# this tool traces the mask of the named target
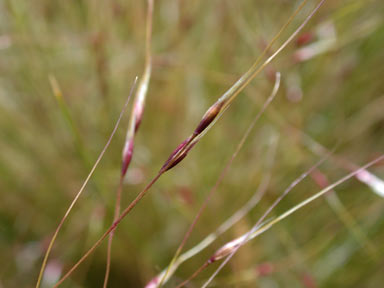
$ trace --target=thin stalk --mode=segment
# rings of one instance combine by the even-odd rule
[[[71,114],[70,109],[63,96],[63,93],[57,80],[52,74],[48,76],[52,91],[58,104],[61,113],[63,117],[66,122],[73,139],[76,152],[79,156],[86,171],[90,171],[92,169],[92,165],[89,154],[85,148],[84,141],[79,129]],[[103,186],[101,182],[99,182],[97,176],[94,180],[96,188],[98,193],[103,190]]]
[[[143,74],[139,82],[138,88],[135,95],[130,119],[127,132],[125,144],[123,149],[121,173],[119,185],[117,190],[115,208],[113,222],[117,221],[121,208],[121,195],[123,187],[123,181],[132,159],[134,147],[134,139],[142,120],[143,113],[145,106],[145,102],[152,70],[151,48],[153,13],[153,0],[148,0],[146,23],[146,43],[145,66]],[[115,235],[113,231],[108,238],[107,259],[105,276],[104,281],[103,288],[107,288],[110,269],[113,236]]]
[[[187,284],[197,276],[211,264],[214,262],[211,258],[202,265],[189,277],[181,283],[180,284],[175,287],[178,288],[185,286]],[[265,224],[269,222],[269,220],[261,224],[260,227]],[[239,239],[235,239],[234,241],[230,241],[232,242],[236,241],[239,242]]]
[[[240,247],[243,242],[247,242],[253,230],[255,230],[263,226],[263,221],[270,212],[285,196],[305,178],[328,158],[324,157],[321,159],[298,177],[285,189],[281,196],[278,197],[257,222],[249,232],[227,243],[217,250],[214,254],[207,262],[209,264],[213,263],[224,258],[229,255],[230,256],[232,251],[236,251]],[[207,286],[210,281],[210,280],[206,284]]]
[[[196,277],[196,276],[206,269],[210,264],[210,262],[206,261],[208,262],[206,262],[201,266],[187,279],[181,283],[177,286],[176,287],[176,288],[180,288],[183,287]]]
[[[271,116],[275,122],[286,127],[288,129],[281,129],[290,135],[291,137],[291,133],[297,133],[303,141],[304,146],[308,148],[311,152],[317,155],[322,156],[326,155],[329,151],[321,144],[314,139],[309,135],[303,131],[286,122],[286,120],[271,107],[269,116]],[[384,198],[384,181],[380,178],[367,170],[355,175],[356,179],[365,184],[377,195]],[[355,164],[347,159],[339,155],[332,155],[331,159],[333,160],[334,164],[336,164],[340,167],[350,172],[360,167]]]
[[[285,126],[283,127],[287,129],[281,129],[290,137],[292,133],[296,133],[301,139],[305,147],[314,154],[319,156],[323,156],[330,152],[329,150],[310,136],[310,135],[294,126],[286,122],[288,121],[282,117],[272,106],[269,110],[268,116],[273,118],[271,119],[279,125]],[[375,194],[379,196],[384,197],[384,181],[378,177],[374,174],[368,171],[363,171],[355,176],[359,181],[365,184],[371,188]],[[339,155],[335,154],[330,157],[336,165],[350,172],[360,167],[347,159]],[[254,101],[256,99],[250,98]],[[251,86],[250,89],[254,89]]]
[[[92,169],[89,161],[89,157],[84,146],[84,142],[80,132],[79,131],[78,127],[72,117],[67,104],[64,99],[62,91],[57,80],[53,75],[49,75],[49,80],[51,87],[53,93],[60,109],[61,113],[63,117],[67,123],[74,140],[74,142],[77,152],[83,161],[87,169]]]
[[[353,236],[362,248],[365,248],[368,255],[370,257],[376,262],[378,260],[377,255],[377,250],[373,244],[368,238],[364,232],[359,226],[357,222],[351,214],[347,210],[338,196],[335,190],[331,190],[325,196],[327,202],[331,208],[335,213],[348,230]],[[310,175],[314,181],[320,188],[324,188],[328,186],[329,182],[325,174],[318,170],[316,170]]]
[[[377,195],[384,198],[384,182],[383,180],[367,170],[365,170],[355,175],[356,179],[365,184]],[[323,155],[327,153],[327,149],[319,143],[317,142],[307,134],[300,130],[291,126],[287,126],[291,129],[298,133],[302,136],[304,140],[304,144],[314,153],[318,155]],[[340,156],[334,155],[332,158],[337,165],[349,171],[353,171],[359,167],[357,165],[344,158]]]
[[[277,139],[274,137],[273,141],[271,141],[270,150],[269,148],[267,160],[268,172],[263,177],[259,186],[257,190],[247,203],[245,204],[223,223],[213,232],[204,238],[201,242],[179,256],[174,260],[173,265],[171,264],[149,282],[146,286],[146,288],[151,288],[159,286],[166,283],[174,273],[179,266],[186,261],[192,257],[196,255],[211,244],[221,235],[230,229],[234,225],[239,221],[251,210],[258,204],[260,200],[263,196],[266,191],[270,181],[271,175],[270,171],[275,154],[277,143]],[[163,282],[158,284],[159,279],[164,279]]]
[[[107,230],[95,243],[80,259],[54,286],[54,288],[58,287],[61,284],[69,277],[72,272],[76,270],[79,265],[96,249],[109,234],[115,230],[118,225],[122,220],[136,205],[146,194],[146,193],[160,177],[164,172],[165,171],[160,171],[151,181],[138,195],[122,213],[114,223]]]
[[[41,268],[39,274],[37,282],[35,287],[37,288],[40,287],[43,276],[48,259],[53,246],[58,234],[60,230],[75,204],[81,195],[89,181],[99,163],[104,155],[111,142],[113,137],[115,134],[123,116],[123,115],[127,108],[128,104],[137,82],[137,76],[132,85],[131,90],[128,96],[111,134],[106,144],[102,150],[91,170],[85,180],[83,184],[68,208],[55,231],[46,251]]]
[[[383,160],[384,160],[384,155],[382,155],[358,169],[350,173],[322,190],[314,195],[301,202],[276,218],[262,227],[256,230],[252,228],[247,234],[246,232],[247,237],[235,248],[231,254],[227,256],[225,260],[223,261],[219,267],[209,279],[202,287],[207,287],[207,286],[224,266],[233,256],[240,247],[246,242],[252,239],[261,234],[269,229],[274,225],[278,223],[306,205],[322,196],[347,180],[353,177],[357,174],[371,166]]]
[[[108,244],[107,249],[107,257],[106,270],[103,287],[107,287],[110,271],[111,256],[112,246],[112,242],[114,234],[114,230],[113,232],[109,234]],[[120,213],[121,207],[121,195],[123,187],[123,182],[124,178],[120,177],[119,183],[116,194],[116,198],[113,222],[117,220]]]
[[[251,123],[244,134],[231,157],[228,161],[221,173],[217,181],[213,187],[208,194],[200,209],[194,219],[186,233],[184,237],[168,267],[167,271],[162,278],[158,286],[161,287],[163,282],[167,276],[172,266],[180,254],[187,241],[191,234],[198,220],[201,216],[203,211],[206,207],[212,196],[225,178],[228,172],[230,167],[247,140],[255,125],[269,105],[273,100],[277,94],[280,86],[280,82],[281,76],[279,72],[277,72],[273,89],[270,96],[268,97],[263,106]]]

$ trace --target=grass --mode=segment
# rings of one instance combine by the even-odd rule
[[[162,284],[166,287],[175,287],[191,276],[203,263],[228,242],[247,234],[291,182],[338,143],[337,149],[319,169],[328,178],[326,186],[383,154],[383,84],[381,80],[384,42],[383,4],[377,0],[327,1],[277,57],[252,78],[252,71],[225,94],[260,55],[259,68],[306,19],[318,2],[309,0],[274,42],[273,35],[277,34],[302,1],[184,1],[165,1],[154,1],[151,49],[151,77],[140,128],[135,136],[134,155],[122,184],[121,207],[127,207],[156,173],[173,150],[189,134],[194,139],[167,164],[169,168],[188,153],[188,157],[159,178],[148,194],[115,230],[110,253],[109,287],[143,287],[173,261],[178,266]],[[2,0],[0,4],[0,191],[0,287],[34,287],[45,252],[57,226],[103,148],[123,107],[135,75],[141,75],[146,64],[147,2],[123,1],[66,1],[57,3],[49,1]],[[324,187],[308,177],[275,207],[260,228],[265,232],[243,245],[210,284],[223,287],[268,287],[272,285],[286,287],[378,287],[384,280],[381,274],[383,244],[382,199],[382,160],[333,189],[336,194],[327,192],[315,201],[297,205]],[[50,253],[41,287],[52,287],[88,250],[110,226],[114,218],[116,193],[121,173],[121,154],[134,112],[124,118],[95,172],[61,229]],[[93,287],[103,285],[108,255],[108,244],[106,240],[60,287]],[[222,232],[210,245],[179,265],[175,253],[181,257],[222,226],[240,211],[264,182],[270,174],[269,184],[258,204]],[[208,196],[232,156],[243,133],[263,106],[274,84],[276,71],[282,74],[279,92],[260,118],[212,196]],[[210,278],[221,263],[211,265],[189,283],[201,288]],[[266,156],[271,149],[276,149],[274,164],[267,169]],[[205,208],[195,225],[191,225],[204,202]],[[223,93],[222,106],[212,106]],[[270,142],[273,137],[279,137],[276,148]],[[189,227],[193,228],[184,242]],[[210,112],[201,119],[208,107]]]

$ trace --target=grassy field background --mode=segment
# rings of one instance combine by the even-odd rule
[[[273,88],[275,71],[281,72],[281,86],[276,98],[259,121],[199,220],[184,250],[193,247],[250,199],[267,174],[271,177],[266,193],[258,205],[231,229],[205,250],[182,265],[164,287],[173,287],[188,277],[222,245],[248,231],[289,184],[323,156],[314,147],[314,140],[335,153],[319,169],[332,182],[351,172],[339,162],[363,165],[384,152],[384,2],[377,0],[328,0],[295,40],[245,89],[212,129],[177,167],[163,175],[148,194],[118,227],[114,237],[109,287],[143,287],[170,262],[188,227],[234,151],[243,134]],[[34,287],[44,254],[51,236],[109,137],[136,75],[140,76],[144,68],[146,16],[146,1],[94,1],[0,0],[0,287]],[[157,172],[177,145],[192,132],[209,106],[245,72],[297,7],[301,1],[239,0],[188,1],[154,0],[152,51],[153,68],[142,124],[136,138],[133,160],[124,183],[122,206],[126,207]],[[373,192],[371,188],[354,178],[335,188],[336,194],[329,194],[306,206],[242,248],[215,279],[212,287],[380,287],[384,281],[384,199]],[[85,252],[111,224],[129,111],[125,116],[112,142],[85,191],[61,231],[51,254],[43,287],[51,287]],[[61,287],[102,287],[106,262],[105,242]],[[280,214],[321,189],[309,176],[301,183],[272,211],[271,216]],[[275,51],[305,19],[317,2],[310,0],[268,53]],[[190,287],[201,287],[217,267],[215,263],[190,283]],[[62,91],[62,98],[55,97],[49,80],[54,77]],[[384,166],[377,165],[369,170],[384,179]]]

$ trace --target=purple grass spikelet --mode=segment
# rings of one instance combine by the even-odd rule
[[[123,148],[122,163],[121,176],[123,177],[126,175],[127,171],[128,168],[132,158],[133,153],[134,143],[133,138],[129,138],[125,143],[124,150]]]
[[[205,113],[197,127],[194,131],[192,135],[182,142],[171,154],[165,162],[160,171],[164,172],[169,170],[175,166],[179,163],[186,157],[188,153],[198,141],[194,139],[203,132],[214,120],[219,114],[225,102],[220,100],[219,100],[211,106]]]
[[[193,134],[195,136],[199,135],[202,132],[206,129],[219,114],[225,102],[219,100],[213,104],[206,112],[202,118],[202,119],[195,130]]]
[[[192,139],[193,138],[189,137],[181,143],[170,155],[163,165],[160,170],[164,172],[167,171],[175,166],[185,158],[187,154],[190,149],[186,150],[187,145],[191,142]]]

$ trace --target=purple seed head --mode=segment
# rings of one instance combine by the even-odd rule
[[[192,138],[190,137],[189,137],[181,143],[171,154],[167,160],[165,162],[161,169],[164,172],[169,170],[175,166],[184,159],[187,155],[187,154],[192,147],[192,146],[186,149],[187,146],[190,142]]]
[[[198,125],[194,132],[194,135],[198,135],[208,127],[217,116],[221,110],[223,106],[224,102],[220,101],[218,101],[211,106],[204,115],[202,119]]]
[[[186,150],[185,150],[176,157],[173,158],[175,159],[171,159],[171,160],[168,164],[165,170],[166,171],[167,171],[171,169],[181,162],[187,155],[188,151]]]
[[[133,152],[134,144],[133,137],[125,142],[125,145],[123,150],[122,163],[122,167],[121,174],[123,178],[126,174],[128,168],[131,161]]]
[[[204,115],[202,119],[197,127],[193,133],[193,135],[189,137],[184,141],[173,151],[160,170],[160,171],[164,172],[169,170],[175,166],[179,163],[186,157],[188,153],[197,142],[190,144],[193,139],[207,128],[217,116],[221,110],[223,106],[223,101],[218,101],[210,107]]]

